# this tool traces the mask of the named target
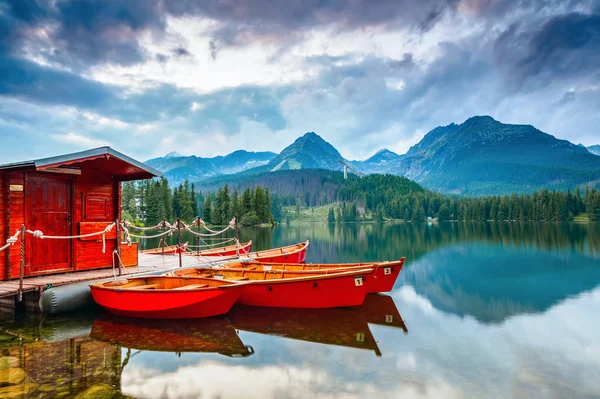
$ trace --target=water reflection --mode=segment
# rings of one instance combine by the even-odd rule
[[[0,365],[0,398],[63,398],[122,397],[120,390],[120,378],[122,369],[120,348],[91,339],[88,335],[91,319],[87,318],[72,323],[64,318],[50,323],[42,323],[35,319],[21,320],[17,323],[3,322]]]
[[[304,311],[237,307],[223,318],[181,322],[132,321],[103,314],[57,319],[0,320],[0,397],[127,397],[146,398],[245,397],[266,398],[311,397],[528,398],[600,398],[600,315],[600,277],[599,224],[466,224],[452,223],[428,226],[424,224],[335,226],[315,225],[269,229],[242,229],[242,240],[253,239],[257,250],[310,239],[309,262],[331,262],[394,259],[407,254],[409,258],[391,295],[369,295],[361,308]]]
[[[415,291],[429,300],[438,309],[462,316],[469,315],[483,322],[502,322],[508,318],[523,313],[539,313],[567,298],[589,291],[600,285],[600,264],[599,260],[582,252],[565,250],[543,251],[511,245],[505,246],[483,243],[450,246],[435,250],[415,262],[401,273],[398,284],[406,284],[414,287]]]
[[[162,320],[140,320],[115,316],[106,314],[94,320],[90,336],[97,340],[125,347],[130,349],[171,352],[196,352],[215,353],[232,357],[244,357],[252,355],[254,352],[252,347],[244,345],[234,328],[226,319],[218,318],[209,318],[197,320],[179,320],[166,322]]]

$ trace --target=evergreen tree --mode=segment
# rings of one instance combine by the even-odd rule
[[[328,219],[328,223],[332,224],[335,223],[335,217],[333,208],[329,208]]]
[[[269,213],[268,211],[265,194],[264,190],[258,185],[255,190],[254,203],[254,210],[258,218],[259,223],[263,223],[268,222]]]
[[[384,208],[382,204],[378,204],[376,210],[376,220],[379,224],[380,223],[384,222]]]
[[[439,210],[438,215],[438,220],[441,221],[446,221],[450,219],[450,214],[449,209],[446,204],[442,204]]]
[[[232,194],[230,206],[231,206],[231,213],[232,217],[236,217],[239,219],[243,216],[242,211],[242,207],[241,200],[239,197],[238,190],[236,189],[235,188]]]
[[[229,192],[228,185],[225,185],[222,191],[221,208],[221,222],[222,224],[226,224],[230,221],[232,217],[231,213],[230,204]]]
[[[173,213],[172,194],[168,184],[168,180],[162,176],[160,183],[160,196],[164,206],[164,213],[163,218],[167,220],[171,221],[173,217]]]
[[[242,196],[242,200],[241,213],[242,215],[248,212],[252,209],[253,195],[251,189],[247,189],[243,192]]]
[[[222,209],[223,193],[223,189],[219,188],[215,196],[215,198],[212,209],[212,214],[211,219],[213,224],[217,225],[221,225],[223,221],[222,220]]]
[[[173,214],[174,218],[180,218],[181,216],[181,207],[180,200],[181,196],[180,192],[183,188],[181,184],[180,186],[175,188],[173,191],[172,200]]]
[[[191,187],[191,192],[190,197],[191,203],[192,213],[195,217],[199,216],[198,207],[197,196],[195,190],[194,184],[192,182]]]
[[[204,221],[208,224],[212,223],[212,203],[210,193],[209,196],[208,194],[204,203],[202,217]]]
[[[180,211],[181,213],[180,218],[186,222],[190,222],[195,217],[192,206],[191,192],[189,182],[185,180],[182,188],[181,186],[179,192],[179,197]]]

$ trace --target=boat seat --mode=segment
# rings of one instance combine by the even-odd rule
[[[158,284],[148,284],[146,285],[141,285],[129,287],[126,288],[130,289],[134,289],[138,290],[147,289],[152,289],[157,288]]]
[[[245,281],[250,279],[247,277],[232,277],[230,278],[226,278],[226,280],[237,281]]]
[[[175,288],[172,290],[179,290],[196,289],[208,287],[208,284],[195,284],[193,285],[188,285]]]

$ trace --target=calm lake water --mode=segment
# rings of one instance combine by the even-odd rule
[[[0,326],[0,398],[17,397],[107,398],[127,396],[139,398],[311,398],[315,397],[356,398],[595,398],[600,397],[600,224],[444,223],[446,224],[365,224],[342,226],[313,225],[241,229],[241,240],[252,239],[257,250],[311,239],[307,262],[352,262],[407,258],[407,262],[390,296],[370,296],[362,308],[319,310],[268,309],[236,307],[226,317],[184,322],[138,321],[112,317],[102,312],[50,319],[29,318],[3,321]]]

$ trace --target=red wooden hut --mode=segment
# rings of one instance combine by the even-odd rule
[[[0,237],[2,243],[24,224],[28,230],[38,230],[49,236],[70,236],[102,231],[105,227],[121,217],[121,181],[146,179],[162,175],[158,171],[108,147],[101,147],[91,150],[43,159],[0,165]],[[112,252],[117,247],[116,228],[104,236],[106,248],[103,254],[102,235],[81,239],[38,239],[29,234],[25,234],[25,263],[24,276],[29,276],[112,267]],[[17,243],[0,254],[0,280],[6,280],[20,277],[20,245]],[[126,248],[129,255],[128,264],[137,264],[137,248],[120,247]]]

